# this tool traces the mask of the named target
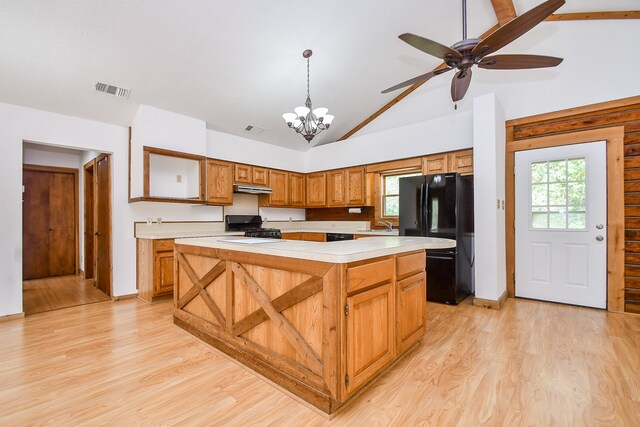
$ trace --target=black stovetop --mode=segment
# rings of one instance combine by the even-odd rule
[[[262,228],[262,218],[258,215],[225,215],[225,231],[245,231],[245,237],[279,238],[281,238],[281,230],[274,228]]]

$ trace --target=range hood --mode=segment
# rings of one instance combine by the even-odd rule
[[[266,187],[255,186],[243,184],[235,184],[233,187],[233,191],[237,193],[260,194],[270,194],[274,191],[270,188]]]

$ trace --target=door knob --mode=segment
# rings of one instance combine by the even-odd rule
[[[596,227],[596,229],[600,230],[603,229],[604,225],[603,227],[603,224],[597,224]]]
[[[600,235],[598,235],[597,237],[596,235],[596,240],[599,241],[603,241],[604,239],[604,237]]]
[[[97,230],[94,234],[96,235],[94,236],[100,236],[100,232],[98,231]]]

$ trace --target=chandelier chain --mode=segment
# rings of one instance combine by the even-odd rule
[[[310,61],[308,57],[307,60],[307,96],[310,97]]]

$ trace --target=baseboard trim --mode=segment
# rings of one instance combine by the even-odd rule
[[[25,313],[23,312],[19,313],[9,315],[1,316],[0,317],[0,322],[11,321],[11,320],[20,319],[25,317]]]
[[[479,307],[496,310],[501,310],[505,303],[507,296],[507,291],[505,290],[498,300],[493,300],[485,299],[474,297],[473,301],[473,305]]]
[[[112,297],[113,301],[119,301],[137,298],[138,297],[138,293],[132,293],[134,294],[129,294],[116,296]]]

